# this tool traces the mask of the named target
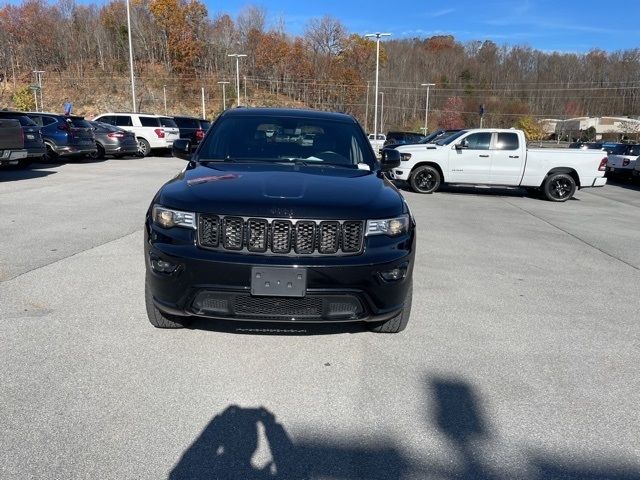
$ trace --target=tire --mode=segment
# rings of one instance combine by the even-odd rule
[[[438,170],[432,166],[426,165],[425,166],[421,166],[413,170],[409,179],[409,184],[412,190],[417,193],[430,194],[436,191],[440,186],[442,178]]]
[[[402,311],[395,317],[384,322],[376,323],[369,325],[370,330],[377,333],[398,333],[402,331],[406,328],[410,317],[412,304],[413,283],[411,282],[407,293]]]
[[[542,188],[542,193],[547,200],[554,202],[563,202],[568,200],[574,196],[577,186],[575,181],[572,176],[567,173],[553,173],[545,179]]]
[[[153,326],[157,328],[172,329],[176,329],[183,328],[189,321],[188,317],[179,317],[167,314],[158,309],[154,304],[152,295],[147,280],[145,280],[145,302],[148,319]]]
[[[45,155],[43,157],[43,162],[48,163],[58,163],[59,161],[59,155],[55,152],[50,144],[46,143],[45,145],[46,151]]]
[[[138,146],[138,153],[137,153],[139,157],[145,157],[149,155],[151,151],[151,148],[149,142],[143,138],[139,137],[137,138]]]
[[[105,151],[103,147],[99,144],[97,143],[96,145],[97,149],[96,153],[89,154],[89,157],[94,160],[97,160],[104,159],[105,155]]]

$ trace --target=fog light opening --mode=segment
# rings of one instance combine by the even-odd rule
[[[407,273],[408,268],[408,264],[403,264],[392,269],[384,271],[382,271],[379,273],[382,279],[387,282],[392,282],[399,281],[405,278]]]
[[[151,267],[154,272],[162,274],[172,274],[176,272],[178,268],[178,265],[161,259],[154,255],[150,255],[150,261]]]

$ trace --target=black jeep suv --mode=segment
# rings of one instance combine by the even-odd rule
[[[365,321],[374,331],[392,333],[405,329],[411,310],[413,265],[415,253],[415,223],[401,194],[385,177],[382,171],[399,166],[399,151],[385,150],[379,163],[362,128],[352,116],[307,110],[239,108],[227,111],[218,117],[192,156],[189,139],[175,140],[172,154],[189,161],[183,171],[160,189],[147,211],[145,232],[146,304],[149,319],[155,327],[179,328],[195,316],[223,319],[298,323]],[[298,141],[309,136],[313,141]]]

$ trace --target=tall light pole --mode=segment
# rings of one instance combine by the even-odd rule
[[[235,57],[236,59],[236,80],[237,102],[237,106],[240,106],[240,86],[239,65],[239,58],[248,56],[245,54],[239,54],[235,53],[237,54],[228,54],[228,57]]]
[[[36,70],[32,72],[35,74],[36,78],[36,82],[39,88],[40,96],[40,110],[38,111],[44,111],[43,104],[42,83],[42,75],[46,72],[42,70]]]
[[[223,101],[223,111],[226,110],[226,85],[230,83],[229,81],[218,81],[217,83],[222,85]]]
[[[381,100],[381,106],[380,125],[380,129],[381,133],[383,131],[384,113],[384,92],[380,92]]]
[[[132,99],[132,112],[136,114],[136,102],[135,89],[134,72],[133,59],[132,40],[131,29],[130,8],[130,4],[129,0],[126,0],[127,25],[128,33],[129,56],[130,72],[131,91]]]
[[[164,108],[164,112],[166,116],[167,114],[167,104],[166,89],[166,85],[163,85],[163,90]]]
[[[377,134],[378,134],[377,128],[378,128],[377,122],[378,106],[379,82],[379,60],[380,42],[380,38],[386,36],[390,36],[390,33],[380,33],[379,32],[372,34],[366,34],[365,37],[376,37],[376,65],[375,88],[375,96],[374,119],[374,138],[377,143],[378,138]]]
[[[429,101],[429,93],[430,87],[435,86],[435,84],[433,83],[422,83],[421,86],[426,86],[427,88],[426,104],[425,111],[425,126],[424,128],[425,132],[425,136],[427,135],[428,131],[428,121]]]

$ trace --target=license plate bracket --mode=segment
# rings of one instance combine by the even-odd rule
[[[257,267],[253,266],[251,272],[251,295],[258,296],[304,297],[306,295],[307,273],[306,268],[296,267]]]

